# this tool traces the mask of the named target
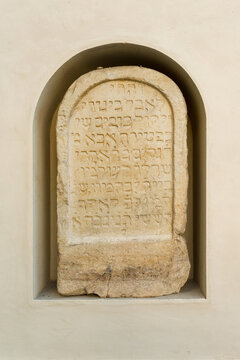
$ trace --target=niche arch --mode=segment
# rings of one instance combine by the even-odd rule
[[[188,137],[189,157],[188,161],[190,173],[188,218],[186,233],[192,266],[191,278],[194,286],[188,286],[188,291],[192,292],[194,298],[197,288],[204,298],[207,292],[206,285],[206,116],[204,104],[198,88],[188,73],[177,63],[171,58],[158,50],[142,45],[130,43],[112,43],[94,47],[80,52],[68,60],[54,73],[45,86],[39,98],[36,108],[33,121],[33,187],[34,191],[33,206],[34,225],[33,234],[33,295],[36,299],[43,289],[50,289],[50,298],[54,298],[57,257],[56,234],[56,202],[55,191],[56,183],[55,178],[56,172],[55,129],[56,111],[68,87],[81,75],[99,67],[106,67],[128,65],[142,66],[156,70],[163,73],[172,79],[182,91],[187,105],[189,118]]]

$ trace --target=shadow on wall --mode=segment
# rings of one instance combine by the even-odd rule
[[[59,68],[49,80],[42,92],[36,108],[33,125],[33,175],[34,197],[33,201],[34,211],[34,230],[33,237],[34,245],[33,262],[34,266],[33,287],[33,293],[34,299],[48,283],[56,278],[57,249],[56,244],[56,196],[55,192],[56,180],[55,120],[56,110],[69,86],[81,75],[99,67],[105,67],[129,65],[141,66],[154,69],[165,74],[173,80],[182,91],[187,104],[189,118],[188,135],[189,159],[189,173],[190,177],[189,192],[188,221],[186,231],[186,236],[193,270],[191,275],[198,284],[202,292],[206,297],[206,117],[204,105],[200,94],[192,79],[182,67],[166,55],[154,49],[140,45],[125,43],[114,43],[100,46],[82,51],[73,57]]]

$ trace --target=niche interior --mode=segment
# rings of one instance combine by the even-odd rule
[[[101,299],[91,296],[85,296],[64,298],[57,294],[56,285],[57,258],[56,221],[56,139],[55,134],[56,112],[63,97],[69,86],[81,75],[99,67],[107,67],[127,65],[133,65],[151,68],[163,73],[172,79],[182,91],[188,108],[188,158],[189,178],[188,201],[188,220],[185,234],[191,263],[191,270],[188,282],[182,289],[180,293],[153,299],[150,301],[177,300],[205,300],[207,295],[206,270],[206,116],[203,101],[199,91],[189,74],[178,64],[172,59],[156,49],[140,45],[128,43],[114,43],[99,46],[82,51],[63,64],[52,76],[44,88],[37,103],[33,124],[33,178],[34,194],[33,205],[34,209],[33,258],[33,297],[38,300],[47,299],[90,301],[117,301],[113,299]],[[133,301],[149,301],[150,299],[137,299]],[[132,301],[131,299],[121,299],[121,301]]]

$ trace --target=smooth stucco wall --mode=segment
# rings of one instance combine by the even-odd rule
[[[239,62],[240,55],[239,28],[240,4],[238,0],[227,1],[211,0],[194,1],[190,0],[158,0],[86,1],[46,1],[1,1],[1,114],[0,129],[1,187],[0,226],[1,248],[0,275],[1,290],[0,309],[0,358],[33,359],[238,359],[240,355],[239,329],[240,325],[240,289],[239,285],[240,269],[239,259],[240,247],[239,215],[240,211],[239,168],[240,159],[239,150],[239,83],[240,79]],[[58,68],[74,55],[84,49],[107,43],[124,41],[146,45],[157,49],[170,56],[188,72],[200,90],[206,108],[207,122],[207,265],[208,299],[204,302],[163,303],[156,304],[130,303],[93,303],[81,305],[77,302],[41,301],[33,300],[33,177],[33,118],[38,99],[46,83]]]

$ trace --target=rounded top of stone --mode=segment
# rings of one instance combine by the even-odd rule
[[[174,81],[164,74],[152,69],[139,66],[115,66],[117,67],[101,68],[97,68],[97,69],[84,74],[74,81],[65,94],[65,95],[60,106],[58,114],[59,114],[63,108],[65,113],[67,109],[71,112],[72,108],[83,94],[91,88],[105,82],[113,80],[126,80],[137,81],[154,87],[162,93],[173,106],[184,112],[185,117],[187,112],[185,101],[181,91]]]

